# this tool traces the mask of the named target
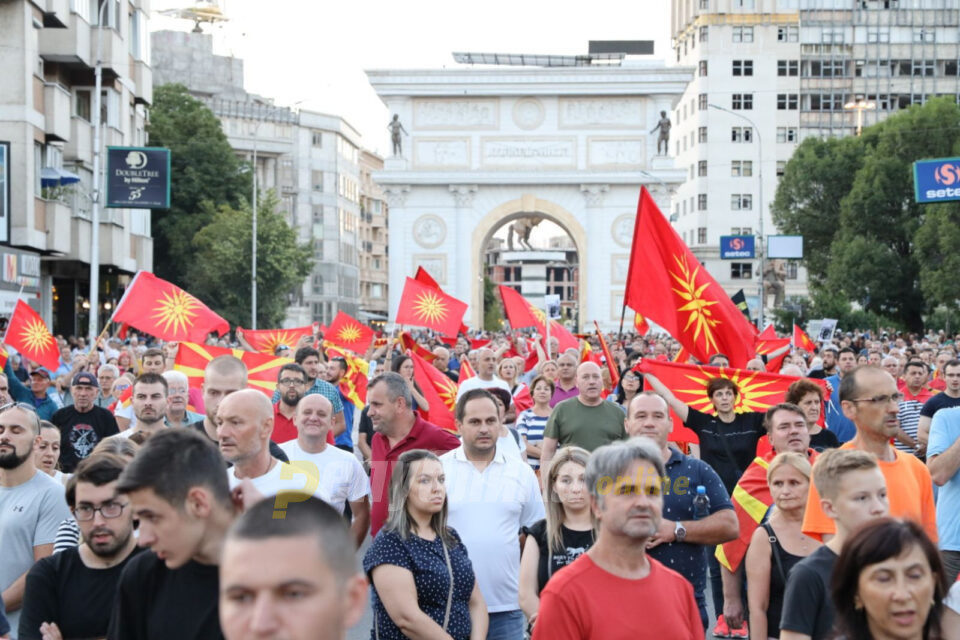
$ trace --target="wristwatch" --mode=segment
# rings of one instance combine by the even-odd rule
[[[676,521],[675,526],[675,537],[677,542],[684,542],[686,537],[687,531],[680,521]]]

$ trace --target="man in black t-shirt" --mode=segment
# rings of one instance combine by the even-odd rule
[[[936,412],[942,409],[960,406],[960,360],[952,359],[943,366],[943,378],[946,389],[927,400],[921,409],[917,427],[917,439],[922,451],[925,452],[929,437],[931,421]]]
[[[106,635],[119,578],[128,561],[139,552],[133,533],[133,519],[129,501],[116,493],[117,480],[124,467],[124,459],[113,455],[98,454],[83,461],[77,466],[74,514],[84,542],[80,545],[42,559],[31,568],[26,578],[23,606],[19,622],[19,640],[37,640],[48,637],[79,638],[101,638]]]
[[[870,521],[888,514],[886,481],[874,455],[861,450],[849,449],[829,449],[820,455],[813,467],[813,482],[820,496],[824,513],[836,522],[836,535],[826,544],[795,565],[788,574],[780,625],[780,640],[830,640],[839,636],[834,629],[834,611],[830,587],[832,571],[845,540],[859,528]]]
[[[129,497],[134,514],[140,521],[138,545],[151,548],[131,561],[123,572],[117,590],[116,606],[107,637],[111,640],[199,640],[222,638],[218,617],[218,566],[224,537],[236,514],[220,452],[203,436],[190,429],[166,429],[152,436],[119,478],[118,492]]]
[[[71,389],[74,404],[58,410],[52,415],[51,420],[61,431],[61,449],[60,466],[63,473],[72,473],[79,462],[89,456],[95,446],[102,440],[119,432],[115,417],[107,410],[94,404],[99,392],[99,384],[96,376],[89,372],[80,372],[73,377]]]

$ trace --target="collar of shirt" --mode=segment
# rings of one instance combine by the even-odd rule
[[[665,467],[670,467],[676,464],[682,463],[686,460],[686,456],[678,450],[670,448],[671,454],[665,464]]]
[[[456,461],[464,463],[473,464],[466,456],[464,447],[460,446],[452,451],[452,458]],[[506,455],[498,448],[496,448],[494,457],[490,463],[506,464]]]

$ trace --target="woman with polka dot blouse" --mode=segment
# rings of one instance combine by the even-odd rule
[[[363,566],[373,585],[374,628],[370,631],[373,640],[390,640],[411,637],[451,638],[455,640],[480,640],[486,637],[488,622],[486,605],[478,587],[467,551],[456,531],[446,526],[447,505],[443,466],[435,455],[425,450],[412,450],[400,455],[390,482],[389,518],[364,557]]]

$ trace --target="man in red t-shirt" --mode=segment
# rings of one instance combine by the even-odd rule
[[[280,393],[280,400],[274,404],[274,428],[272,438],[274,442],[281,444],[297,438],[298,432],[294,423],[294,418],[299,401],[303,398],[306,388],[307,373],[299,364],[289,363],[280,368],[277,387]]]
[[[591,495],[591,507],[600,525],[595,544],[571,564],[555,573],[540,594],[540,604],[534,628],[533,640],[611,640],[645,638],[669,638],[679,640],[703,640],[704,631],[691,584],[682,576],[647,555],[647,546],[658,533],[663,505],[663,481],[665,470],[660,451],[653,442],[640,438],[601,446],[592,453],[586,471],[586,483]],[[637,610],[638,603],[642,603],[644,613]]]
[[[403,452],[415,449],[425,449],[438,454],[460,447],[460,441],[456,436],[422,419],[412,408],[413,402],[409,385],[403,377],[396,373],[388,372],[377,377],[367,387],[367,414],[371,421],[375,432],[371,444],[371,464],[370,475],[372,499],[371,520],[371,535],[375,536],[388,517],[389,497],[389,484],[395,462]]]

